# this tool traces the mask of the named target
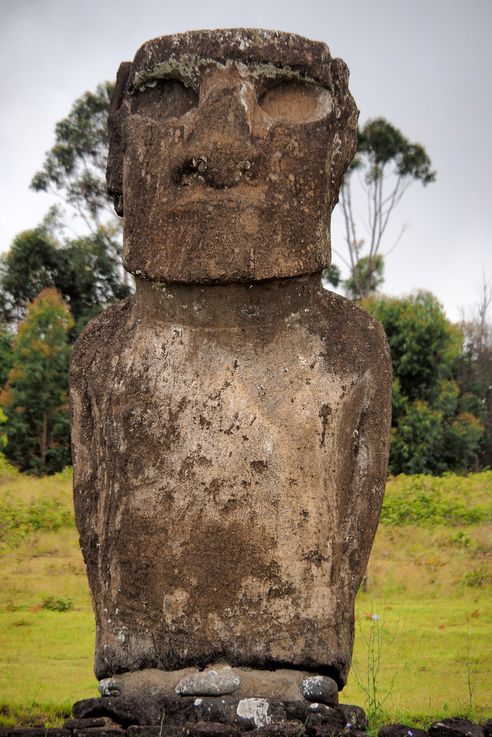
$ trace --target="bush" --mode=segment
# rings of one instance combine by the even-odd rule
[[[381,522],[388,525],[436,525],[440,524],[456,526],[492,521],[492,472],[486,471],[479,474],[472,474],[466,478],[453,474],[446,474],[441,477],[435,477],[426,474],[402,475],[388,479],[381,517]]]
[[[58,499],[54,498],[39,499],[26,504],[19,501],[13,501],[7,496],[4,500],[0,500],[0,543],[9,546],[14,545],[20,540],[36,531],[55,531],[63,527],[74,527],[74,516],[72,511],[63,507]]]
[[[483,567],[479,567],[481,568],[476,568],[466,573],[463,577],[462,581],[464,585],[468,587],[479,588],[489,585],[492,581],[492,577],[488,571]]]
[[[479,416],[472,413],[479,410],[484,399],[483,390],[474,397],[474,401],[470,401],[470,392],[464,394],[457,380],[463,346],[463,336],[460,329],[448,321],[440,304],[431,293],[419,292],[403,298],[374,296],[364,301],[363,306],[383,324],[390,348],[393,368],[392,437],[390,456],[390,472],[396,474],[440,474],[446,471],[459,472],[477,467],[477,455],[483,442],[484,426]]]
[[[11,478],[20,476],[18,469],[11,465],[7,460],[4,454],[0,451],[0,480],[7,478]]]
[[[43,598],[42,608],[47,610],[59,612],[64,612],[73,609],[73,602],[70,598],[66,597],[62,597],[51,595]]]

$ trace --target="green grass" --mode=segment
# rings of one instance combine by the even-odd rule
[[[381,703],[380,719],[425,726],[435,718],[461,714],[479,719],[491,715],[492,661],[489,650],[492,639],[492,472],[485,472],[467,477],[448,476],[438,480],[423,476],[394,478],[388,481],[384,510],[369,567],[368,592],[359,592],[356,611],[356,643],[353,668],[341,701],[365,705],[370,634],[377,625],[379,664],[376,700]],[[0,724],[60,724],[75,700],[97,695],[97,683],[92,672],[94,629],[92,610],[72,512],[70,471],[43,479],[26,478],[8,468],[0,457],[0,562],[3,577],[0,592]]]
[[[440,524],[454,526],[475,524],[481,522],[492,522],[492,500],[490,492],[492,485],[492,471],[485,471],[479,474],[472,474],[467,477],[461,477],[454,474],[447,474],[438,478],[421,474],[410,476],[401,475],[393,478],[388,482],[386,495],[381,517],[382,523],[389,525],[415,524],[429,526]]]
[[[4,457],[0,455],[0,551],[6,547],[16,546],[21,540],[37,531],[58,530],[62,528],[75,526],[70,490],[72,474],[70,469],[50,477],[36,478],[23,476],[5,462]]]
[[[387,720],[408,723],[425,723],[437,717],[464,715],[485,718],[491,706],[492,680],[492,663],[490,657],[490,646],[492,630],[492,614],[489,595],[482,593],[477,595],[467,592],[467,596],[444,599],[395,596],[378,602],[368,594],[359,594],[357,612],[356,643],[353,666],[346,689],[342,693],[342,702],[365,705],[367,692],[358,685],[356,676],[366,685],[369,634],[373,621],[370,616],[374,613],[379,615],[381,668],[378,681],[378,697]]]

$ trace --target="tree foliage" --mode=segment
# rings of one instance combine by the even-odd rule
[[[463,391],[463,405],[465,409],[479,417],[484,426],[484,431],[481,442],[479,453],[481,466],[492,467],[492,328],[488,320],[488,315],[492,300],[492,292],[491,285],[484,279],[481,288],[480,298],[475,313],[468,319],[463,319],[461,325],[464,335],[464,348],[461,359],[459,371],[459,381]]]
[[[122,282],[119,264],[119,244],[110,238],[105,230],[61,244],[55,240],[43,226],[20,234],[15,239],[10,249],[0,260],[0,310],[4,320],[10,323],[17,323],[26,316],[29,305],[44,288],[55,288],[60,292],[71,309],[76,325],[75,336],[89,320],[109,303],[127,296],[129,290]]]
[[[35,190],[53,192],[84,222],[86,235],[67,240],[59,208],[53,208],[40,227],[18,234],[8,252],[0,257],[0,379],[3,387],[2,405],[5,416],[6,455],[22,470],[34,473],[52,473],[70,462],[70,428],[67,402],[68,362],[70,344],[89,320],[111,302],[124,297],[129,293],[121,267],[121,226],[115,215],[106,189],[105,174],[108,146],[107,116],[112,85],[106,82],[93,93],[87,93],[75,102],[68,116],[56,125],[54,146],[47,152],[43,167],[33,178],[32,186]]]
[[[24,318],[29,304],[44,288],[54,286],[57,267],[57,257],[55,244],[41,228],[23,232],[16,236],[9,251],[1,256],[0,267],[0,305],[3,318],[8,322],[15,322]]]
[[[364,287],[363,292],[368,295],[375,293],[384,281],[384,259],[381,254],[377,254],[372,260],[367,256],[362,257],[357,260],[351,273],[344,283],[346,294],[352,299],[359,300],[362,292],[362,284]]]
[[[460,471],[470,468],[475,461],[483,434],[483,425],[480,418],[468,409],[466,396],[457,382],[463,346],[463,333],[447,320],[437,299],[428,292],[420,292],[402,299],[374,296],[363,302],[364,307],[383,323],[391,351],[394,376],[393,385],[393,413],[390,469],[392,473],[441,473],[448,470]]]
[[[91,233],[97,233],[103,224],[110,221],[112,229],[120,227],[114,212],[111,199],[107,192],[105,175],[108,150],[108,135],[107,118],[110,99],[114,84],[107,82],[99,85],[94,92],[87,92],[76,100],[67,117],[57,123],[55,130],[55,144],[47,153],[41,170],[34,175],[30,186],[35,190],[49,192],[58,196],[81,218]]]
[[[6,326],[0,326],[0,390],[5,384],[12,366],[13,358],[13,353],[14,333]]]
[[[381,321],[386,331],[392,357],[394,375],[398,378],[402,393],[410,399],[421,399],[433,401],[438,393],[443,382],[452,378],[460,356],[462,341],[461,331],[447,320],[440,304],[431,293],[422,291],[405,298],[373,297],[364,302],[365,308]]]
[[[7,419],[5,430],[6,439],[5,454],[20,470],[36,474],[57,472],[70,463],[68,388],[68,365],[70,350],[68,334],[73,325],[72,317],[60,294],[54,289],[44,289],[29,306],[26,318],[19,327],[14,345],[12,367],[9,374],[7,384],[2,393],[1,403]]]
[[[85,225],[85,235],[70,239],[64,237],[66,226],[61,222],[60,209],[54,207],[40,227],[18,234],[7,253],[0,258],[0,318],[6,325],[0,329],[0,379],[3,387],[2,404],[6,419],[6,455],[22,470],[34,473],[52,473],[70,462],[70,431],[67,401],[68,363],[70,344],[89,320],[111,302],[126,296],[130,293],[120,266],[121,228],[106,189],[105,175],[108,146],[107,114],[113,85],[106,83],[76,100],[68,116],[56,125],[54,146],[47,152],[42,169],[35,174],[31,185],[35,190],[55,193]]]
[[[76,333],[77,335],[87,322],[109,304],[125,297],[130,293],[129,287],[125,284],[121,277],[119,244],[108,236],[103,229],[93,235],[79,238],[71,241],[58,248],[58,270],[56,274],[55,285],[67,301],[76,322]]]
[[[358,134],[358,151],[345,178],[340,197],[340,204],[344,222],[347,257],[337,254],[349,269],[349,278],[346,285],[349,294],[355,299],[363,299],[376,290],[382,282],[384,258],[382,251],[383,242],[392,214],[412,182],[420,181],[424,186],[435,180],[436,173],[432,171],[430,158],[421,144],[411,142],[396,128],[382,117],[367,122]],[[360,236],[360,224],[357,219],[353,202],[353,185],[356,172],[364,189],[367,205],[366,239]]]

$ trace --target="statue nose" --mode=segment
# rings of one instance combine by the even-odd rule
[[[195,141],[208,140],[215,143],[228,145],[232,142],[240,140],[244,142],[249,141],[253,111],[250,97],[243,93],[243,85],[237,85],[233,87],[227,87],[210,92],[206,98],[199,106],[199,114],[195,128],[190,138]]]
[[[174,171],[174,179],[178,185],[187,185],[197,182],[216,188],[229,188],[244,182],[251,182],[258,177],[261,167],[261,158],[259,152],[251,139],[251,112],[246,98],[241,96],[241,89],[231,88],[211,92],[203,103],[199,106],[196,124],[188,139],[186,148]]]

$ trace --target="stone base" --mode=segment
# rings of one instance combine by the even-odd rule
[[[80,737],[79,730],[94,729],[93,721],[99,719],[107,720],[101,729],[126,729],[129,737],[167,737],[237,735],[246,731],[289,737],[301,737],[306,734],[315,735],[355,734],[366,729],[367,721],[363,710],[354,706],[338,705],[338,688],[336,682],[328,676],[291,669],[278,669],[273,671],[231,667],[224,663],[216,663],[203,670],[192,668],[174,671],[150,669],[120,674],[99,682],[99,690],[103,697],[77,702],[74,706],[74,717],[78,724],[76,737]],[[116,733],[111,737],[122,737]]]
[[[142,725],[132,724],[124,728],[109,717],[83,717],[66,720],[63,728],[25,727],[0,728],[0,737],[240,737],[247,731],[259,737],[368,737],[365,733],[366,722],[364,712],[358,707],[343,705],[330,710],[318,710],[311,705],[308,717],[303,722],[301,711],[292,712],[291,717],[279,722],[273,721],[258,728],[249,721],[235,723],[201,720],[178,723],[173,712],[168,715],[170,719],[164,714],[159,725]],[[476,724],[462,718],[446,718],[431,725],[427,732],[402,724],[393,724],[379,728],[378,737],[492,737],[492,719],[487,720],[482,724]],[[75,710],[79,713],[98,708],[96,704],[100,698],[77,703]],[[128,718],[126,707],[120,702],[119,706],[113,703],[112,712],[119,710]],[[355,719],[342,727],[340,722],[348,717]],[[291,711],[286,701],[284,705],[286,713]]]
[[[180,737],[186,735],[234,735],[253,730],[263,734],[296,737],[304,735],[356,735],[367,728],[367,721],[363,710],[357,706],[342,705],[330,706],[305,700],[287,700],[256,698],[239,698],[228,695],[215,697],[192,697],[186,696],[133,698],[129,696],[105,697],[80,701],[74,705],[74,716],[83,731],[86,721],[106,717],[118,729],[126,729],[129,737]]]

